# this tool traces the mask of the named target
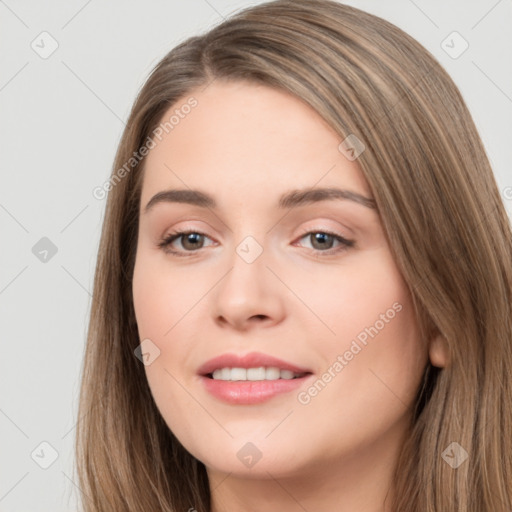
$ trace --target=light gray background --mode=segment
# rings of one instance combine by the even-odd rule
[[[48,2],[0,0],[2,53],[0,70],[1,138],[2,143],[0,205],[1,240],[0,277],[0,311],[3,336],[0,363],[0,512],[74,511],[80,494],[73,473],[73,453],[80,371],[90,306],[93,276],[105,201],[93,198],[92,189],[108,180],[118,142],[134,97],[152,68],[175,44],[212,26],[235,10],[262,2],[225,0],[157,1],[56,1]],[[509,213],[512,209],[512,42],[512,0],[435,1],[421,0],[352,0],[347,3],[390,20],[416,38],[441,61],[461,90],[483,138]],[[469,47],[457,60],[447,55],[440,43],[455,30],[469,43]],[[45,236],[57,247],[57,254],[42,263],[31,250]],[[50,49],[50,39],[41,40],[46,30],[60,45],[46,60],[32,49],[31,44]],[[51,462],[51,449],[41,443],[48,442],[59,455],[46,470],[39,465]]]

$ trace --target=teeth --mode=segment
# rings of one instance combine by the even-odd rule
[[[266,371],[264,367],[260,367],[258,368],[253,368],[247,369],[246,374],[247,381],[248,380],[252,381],[261,380],[266,380]],[[241,378],[239,378],[239,380],[244,380]],[[233,369],[232,371],[232,376],[233,374]]]
[[[213,379],[217,380],[232,381],[257,381],[266,380],[291,379],[300,377],[304,374],[295,373],[289,370],[281,370],[276,367],[258,367],[249,369],[241,368],[226,368],[218,369],[213,372]]]

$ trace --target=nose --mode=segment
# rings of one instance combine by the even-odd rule
[[[286,289],[282,283],[276,276],[275,268],[270,269],[269,266],[275,267],[270,260],[269,251],[264,250],[254,260],[245,253],[243,249],[248,247],[241,244],[230,259],[231,267],[215,288],[212,298],[215,321],[221,327],[225,328],[229,326],[240,331],[246,331],[259,326],[268,327],[280,323],[284,317],[285,312],[284,297]]]

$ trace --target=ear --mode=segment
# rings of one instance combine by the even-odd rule
[[[432,365],[437,367],[442,368],[446,367],[448,363],[449,355],[448,345],[446,339],[440,334],[431,340],[429,348],[429,355],[430,361]]]

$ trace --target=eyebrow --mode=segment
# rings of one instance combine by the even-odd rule
[[[351,201],[371,209],[376,209],[376,204],[374,199],[366,197],[358,193],[347,190],[335,188],[310,188],[308,189],[299,189],[290,191],[280,196],[277,205],[279,209],[283,209],[296,207],[328,200],[346,200]],[[159,192],[153,196],[144,208],[144,213],[146,213],[158,203],[183,203],[211,209],[216,209],[218,206],[214,198],[206,193],[198,190],[186,189],[170,189]]]

